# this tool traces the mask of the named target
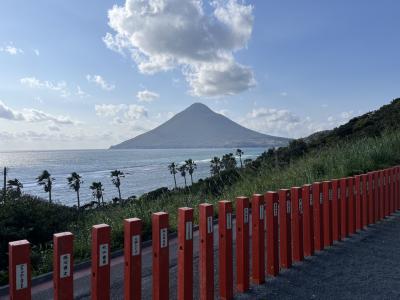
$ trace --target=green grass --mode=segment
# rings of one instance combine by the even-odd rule
[[[159,211],[167,211],[170,216],[170,230],[175,232],[177,225],[177,211],[179,207],[187,206],[195,208],[195,222],[199,221],[197,208],[200,203],[206,202],[214,204],[223,199],[232,200],[238,196],[250,196],[254,193],[264,193],[268,191],[275,191],[282,188],[288,188],[318,181],[350,176],[395,165],[400,163],[400,132],[391,132],[375,138],[363,138],[348,142],[343,142],[324,148],[312,151],[299,158],[292,161],[284,167],[274,167],[266,163],[260,167],[254,170],[247,168],[239,172],[240,178],[230,185],[226,185],[218,198],[193,187],[191,191],[184,191],[162,194],[155,200],[146,200],[140,199],[124,205],[111,205],[91,211],[78,213],[73,217],[73,221],[65,225],[63,229],[73,232],[75,236],[74,253],[76,262],[88,259],[90,255],[91,227],[96,224],[105,223],[112,227],[112,250],[121,249],[123,245],[123,218],[140,217],[144,223],[143,231],[144,239],[149,239],[151,234],[151,213]],[[50,271],[52,267],[52,247],[48,245],[35,246],[33,253],[33,259],[34,275]],[[0,273],[0,283],[6,283],[7,274],[4,269]],[[217,213],[215,205],[215,215]]]
[[[75,254],[79,257],[89,257],[90,249],[90,229],[92,225],[100,223],[109,224],[112,228],[112,249],[120,249],[123,244],[123,231],[122,222],[124,218],[135,217],[141,218],[144,223],[144,232],[145,238],[149,237],[151,230],[151,212],[166,211],[170,216],[170,230],[175,232],[177,223],[177,211],[179,207],[188,206],[195,208],[195,217],[198,222],[198,213],[197,206],[204,202],[215,204],[222,199],[233,200],[238,196],[250,196],[254,193],[264,193],[270,190],[274,191],[283,188],[288,188],[318,181],[350,176],[394,165],[400,163],[400,132],[394,133],[386,133],[377,138],[365,138],[332,146],[328,148],[312,152],[282,168],[275,168],[267,166],[262,167],[255,171],[246,170],[240,173],[241,178],[234,184],[224,189],[222,196],[218,198],[190,193],[185,194],[181,193],[174,194],[149,202],[138,201],[124,207],[119,206],[96,211],[79,221],[71,230],[76,234],[75,247]]]

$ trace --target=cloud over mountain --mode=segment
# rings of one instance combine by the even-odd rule
[[[109,26],[114,30],[115,34],[107,33],[103,39],[107,47],[120,53],[128,53],[136,63],[141,73],[151,74],[176,68],[180,68],[190,86],[190,94],[197,96],[204,96],[211,97],[236,94],[249,89],[256,84],[252,69],[235,61],[234,52],[245,48],[251,36],[253,24],[253,7],[236,0],[218,0],[212,1],[206,6],[201,0],[127,0],[123,6],[114,5],[108,12]]]

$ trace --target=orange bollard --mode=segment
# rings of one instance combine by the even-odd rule
[[[389,185],[389,173],[388,169],[384,169],[386,170],[383,170],[384,178],[384,217],[385,217],[389,216],[390,212],[390,204]]]
[[[395,173],[396,173],[395,178],[396,183],[395,186],[395,196],[396,210],[399,210],[400,208],[400,169],[398,166],[394,169],[396,170]]]
[[[124,260],[125,264],[124,273],[124,299],[129,300],[141,300],[141,290],[142,268],[141,261],[142,259],[141,242],[142,220],[137,218],[130,218],[124,220]]]
[[[267,206],[266,211],[267,235],[267,274],[273,276],[277,276],[279,272],[279,246],[278,237],[279,239],[278,230],[278,221],[279,207],[278,192],[266,192],[265,197]]]
[[[390,214],[393,214],[394,210],[394,187],[393,189],[394,183],[394,175],[393,168],[390,168],[389,171],[389,188],[390,202],[389,207],[390,205]]]
[[[10,300],[31,300],[31,274],[30,251],[30,243],[26,240],[21,240],[19,241],[8,242],[10,243],[8,248],[9,254],[9,290]]]
[[[91,299],[95,300],[106,300],[110,299],[110,249],[111,227],[106,224],[100,224],[92,226],[92,250],[91,248],[92,256],[92,268],[91,291]]]
[[[323,233],[324,239],[324,247],[328,247],[332,245],[333,244],[332,231],[332,204],[333,196],[332,185],[331,181],[325,181],[322,183],[323,193],[323,221],[324,221],[323,225],[324,235]]]
[[[313,204],[313,200],[312,185],[308,184],[302,186],[303,211],[303,242],[304,256],[310,256],[314,254],[314,221],[313,214],[314,216]]]
[[[332,240],[335,241],[340,241],[341,239],[340,220],[341,222],[340,213],[340,180],[336,179],[335,179],[333,180],[332,181]]]
[[[263,195],[255,194],[252,198],[251,204],[252,208],[252,282],[256,284],[261,284],[265,282],[265,232],[264,234],[265,210],[264,199]]]
[[[213,235],[214,229],[213,217],[214,213],[212,204],[204,203],[199,205],[199,234],[200,238],[199,265],[200,287],[200,300],[214,300],[214,258]]]
[[[249,198],[245,197],[236,197],[236,241],[237,265],[236,263],[237,271],[237,288],[239,292],[246,292],[249,288],[249,222]],[[255,235],[253,230],[253,241],[258,238],[257,234]],[[252,206],[254,210],[253,201]],[[254,261],[254,254],[253,259]]]
[[[340,197],[341,215],[341,238],[343,239],[347,237],[348,237],[348,192],[347,180],[346,178],[342,178],[341,180],[340,178],[340,187],[341,193]]]
[[[368,172],[366,176],[367,177],[366,182],[366,191],[368,206],[368,213],[367,211],[368,216],[368,220],[367,225],[369,225],[375,223],[374,194],[375,193],[374,188],[374,176],[373,172]]]
[[[54,252],[53,253],[53,279],[54,295],[54,299],[59,300],[73,300],[73,239],[74,237],[72,233],[68,232],[63,233],[58,233],[53,235]]]
[[[292,255],[291,244],[291,208],[290,191],[287,189],[282,189],[278,191],[279,197],[279,216],[280,248],[280,268],[290,268],[292,264],[292,258],[291,253]]]
[[[374,181],[373,179],[374,187],[374,215],[375,223],[379,221],[380,219],[380,196],[381,198],[380,191],[380,175],[379,171],[375,171],[374,174]]]
[[[302,189],[299,187],[291,187],[292,211],[292,227],[293,261],[298,262],[304,260],[303,237],[303,208]]]
[[[361,227],[362,229],[366,227],[369,223],[369,217],[368,213],[369,209],[368,190],[368,174],[362,174],[361,177],[360,181],[361,187],[360,186],[361,200],[362,204],[361,205],[362,212],[361,213],[362,217],[361,218]]]
[[[193,209],[188,207],[178,208],[178,278],[178,300],[188,300],[193,299]]]
[[[314,215],[314,240],[315,250],[318,251],[322,251],[324,248],[324,242],[323,221],[324,223],[323,216],[323,198],[322,183],[318,182],[314,182],[312,186],[313,186],[313,193]]]
[[[399,167],[396,166],[394,169],[394,202],[396,212],[400,208],[399,201]]]
[[[355,190],[354,179],[353,177],[349,177],[347,178],[348,192],[348,231],[350,235],[354,234],[356,230],[356,220],[355,199]]]
[[[219,220],[218,224],[219,234],[219,286],[220,298],[224,300],[233,299],[233,269],[232,262],[233,264],[232,245],[232,202],[224,200],[218,202],[219,208]]]
[[[396,212],[397,210],[397,167],[393,167],[392,169],[393,187],[393,212]]]
[[[383,170],[381,171],[379,171],[379,182],[378,180],[379,188],[379,218],[380,220],[384,218],[385,216],[385,205],[386,201],[385,196],[385,175]]]
[[[169,300],[169,242],[168,237],[169,221],[169,217],[168,213],[164,212],[158,212],[152,214],[152,239],[153,261],[152,269],[153,273],[153,286],[152,284],[153,292],[153,300]]]
[[[356,175],[354,180],[355,188],[354,188],[355,208],[355,213],[356,217],[355,219],[356,223],[355,230],[358,231],[362,229],[363,217],[362,210],[363,212],[363,204],[362,200],[363,196],[362,191],[362,179],[360,175]]]

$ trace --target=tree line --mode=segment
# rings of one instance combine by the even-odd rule
[[[173,176],[175,189],[177,188],[176,174],[180,174],[183,177],[185,188],[187,188],[187,177],[189,174],[191,183],[193,186],[193,174],[197,168],[197,164],[190,158],[180,165],[174,162],[168,165],[168,169]],[[237,162],[233,153],[229,153],[219,157],[213,157],[210,162],[210,176],[219,176],[221,171],[228,170],[234,170],[237,166]],[[37,184],[43,187],[43,189],[48,195],[49,202],[52,203],[52,192],[55,179],[48,170],[44,170],[36,179]],[[67,178],[68,185],[71,190],[75,191],[77,200],[77,207],[81,209],[80,196],[81,187],[84,181],[81,175],[76,172],[72,172]],[[97,202],[84,205],[82,208],[96,204],[104,204],[104,187],[101,181],[94,181],[89,187],[92,192],[93,198],[97,200]],[[113,201],[122,201],[121,190],[121,184],[122,180],[125,176],[124,172],[117,170],[112,170],[110,174],[111,181],[118,191],[118,198],[114,198]],[[21,195],[23,186],[19,179],[15,178],[7,181],[7,189],[13,190],[17,195]],[[245,166],[249,160],[242,161],[242,156],[244,153],[241,149],[237,149],[235,153],[239,158],[241,169],[244,162]],[[6,167],[3,171],[6,179]],[[4,192],[6,192],[6,184],[4,187]]]
[[[44,191],[49,194],[48,195],[49,202],[52,203],[52,196],[53,184],[55,180],[47,170],[44,170],[36,179],[37,184],[43,187]],[[84,182],[81,175],[76,172],[72,172],[67,178],[67,182],[69,187],[76,192],[77,202],[77,207],[80,208],[80,191],[81,187]],[[92,182],[89,188],[92,192],[93,197],[97,200],[97,205],[104,204],[104,199],[103,194],[104,190],[102,182],[98,181],[99,182]],[[121,191],[121,179],[125,177],[125,174],[119,170],[115,170],[110,172],[111,181],[118,190],[118,200],[121,201],[122,200]],[[6,188],[15,191],[19,195],[21,195],[23,186],[19,179],[15,178],[7,181]]]

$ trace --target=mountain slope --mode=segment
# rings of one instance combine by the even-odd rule
[[[379,136],[386,131],[399,130],[400,128],[400,98],[392,100],[391,104],[384,105],[378,109],[352,119],[349,122],[334,129],[315,133],[305,139],[311,147],[319,147],[324,145],[337,143],[345,139],[351,139],[355,138]]]
[[[200,103],[194,103],[189,107],[176,115],[166,122],[154,129],[117,145],[111,147],[111,149],[132,149],[136,148],[140,149],[161,148],[222,148],[245,147],[266,147],[285,146],[291,139],[278,137],[262,134],[244,127],[234,122],[223,115],[215,113],[205,105]]]

